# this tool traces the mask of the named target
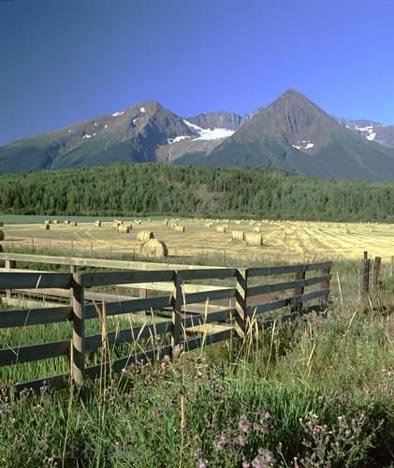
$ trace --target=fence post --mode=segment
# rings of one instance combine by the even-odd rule
[[[8,272],[9,271],[16,268],[16,262],[15,260],[11,260],[7,259],[6,261],[5,259],[5,268]],[[9,289],[10,290],[6,290],[6,296],[7,298],[11,298],[11,290]]]
[[[381,289],[381,282],[380,278],[381,274],[381,268],[382,258],[380,257],[375,257],[373,272],[373,283],[374,293]]]
[[[327,290],[327,294],[326,295],[322,297],[321,304],[322,307],[326,307],[328,301],[330,290],[330,279],[329,279],[322,281],[320,284],[320,289],[323,290]],[[328,276],[331,272],[331,266],[329,267],[321,270],[322,274],[325,275],[327,274]]]
[[[306,275],[306,271],[295,272],[295,278],[293,278],[297,281],[301,280],[305,280]],[[295,288],[294,289],[293,294],[294,296],[298,296],[304,294],[305,286],[300,286]],[[294,310],[302,310],[303,306],[303,305],[302,301],[294,305]]]
[[[370,272],[370,260],[368,257],[368,252],[366,251],[365,250],[363,259],[362,280],[362,293],[365,294],[369,294],[369,290]]]
[[[85,330],[84,307],[84,297],[83,274],[79,273],[74,273],[72,276],[72,298],[73,320],[73,327],[71,349],[71,374],[72,380],[76,385],[81,386],[84,381],[84,362],[85,340]]]
[[[248,274],[248,269],[237,269],[236,278],[236,293],[235,297],[236,303],[236,323],[240,328],[244,337],[248,334],[249,321],[247,303]]]
[[[178,347],[181,341],[181,316],[183,299],[182,294],[182,288],[181,279],[179,274],[176,270],[174,273],[174,292],[172,298],[172,325],[171,346],[172,358],[176,358],[179,352]]]

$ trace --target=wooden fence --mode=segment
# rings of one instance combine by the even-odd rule
[[[12,390],[18,393],[25,389],[37,391],[43,386],[64,387],[72,383],[82,385],[86,379],[100,378],[104,366],[114,372],[122,371],[132,364],[160,359],[166,356],[173,357],[176,350],[188,351],[229,339],[234,331],[244,338],[253,318],[263,317],[265,313],[291,306],[291,311],[299,311],[308,303],[315,300],[321,306],[326,304],[329,294],[332,262],[244,269],[199,267],[191,269],[184,265],[179,269],[164,269],[165,264],[153,264],[156,269],[148,270],[76,272],[76,266],[114,267],[114,261],[95,259],[75,259],[17,254],[0,254],[5,265],[0,274],[0,291],[9,295],[15,290],[44,291],[62,290],[67,294],[59,295],[69,303],[37,308],[0,311],[0,328],[26,327],[59,323],[69,321],[72,326],[70,339],[56,342],[22,345],[0,350],[0,366],[9,366],[52,358],[65,357],[70,361],[70,373],[46,377],[31,381],[14,384]],[[167,314],[168,320],[146,322],[138,326],[106,333],[105,345],[114,346],[124,343],[136,343],[151,337],[165,336],[164,344],[149,350],[121,357],[108,362],[90,365],[87,356],[103,347],[103,334],[86,336],[85,325],[88,320],[119,317],[141,311],[150,311],[153,317],[157,314]],[[156,292],[162,287],[163,294],[141,298],[119,297],[96,303],[92,290],[113,285],[152,285]],[[21,271],[16,269],[17,261],[41,263],[71,264],[73,271],[69,273],[34,271]],[[213,279],[226,285],[211,287],[192,282]],[[295,279],[278,282],[278,276],[293,274]],[[322,273],[306,278],[308,273],[317,271]],[[318,289],[306,292],[306,288],[314,285]],[[173,287],[168,295],[168,283]],[[208,324],[216,324],[210,328],[204,328]],[[191,333],[200,335],[190,337]]]

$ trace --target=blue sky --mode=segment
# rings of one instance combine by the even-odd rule
[[[18,138],[48,131],[103,113],[111,112],[148,99],[156,100],[180,115],[190,116],[205,111],[224,109],[244,113],[268,104],[289,88],[295,88],[309,97],[331,114],[353,118],[367,118],[394,124],[394,0],[269,0],[9,0],[0,0],[0,145]]]

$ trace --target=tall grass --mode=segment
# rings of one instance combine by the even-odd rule
[[[72,388],[54,392],[44,387],[39,395],[25,395],[15,400],[4,391],[0,396],[0,465],[6,467],[22,466],[173,467],[261,467],[271,466],[296,467],[389,466],[394,463],[394,330],[388,311],[391,300],[391,281],[386,277],[386,290],[371,299],[359,300],[358,262],[339,263],[334,271],[333,294],[336,299],[325,316],[316,314],[300,317],[297,321],[285,324],[276,323],[262,331],[254,319],[244,342],[234,336],[228,343],[215,345],[155,364],[133,365],[120,375],[113,374],[103,365],[102,379],[78,391]],[[70,325],[66,323],[2,331],[0,337],[2,347],[70,338]],[[106,339],[108,331],[134,326],[133,322],[106,319],[104,309],[98,321],[87,321],[87,335],[101,333],[103,347],[89,358],[92,364],[141,350],[128,343],[112,350]],[[0,369],[0,382],[7,382],[66,372],[69,365],[63,358]],[[153,336],[140,346],[157,344],[157,337]]]
[[[385,318],[378,313],[339,308],[331,310],[326,318],[316,315],[292,324],[274,326],[258,334],[251,334],[248,341],[211,346],[202,351],[184,354],[173,362],[132,366],[120,376],[111,375],[77,393],[67,390],[54,392],[44,389],[40,395],[11,400],[4,394],[1,398],[0,419],[2,434],[0,441],[0,461],[2,466],[134,466],[138,467],[175,466],[255,467],[260,466],[389,466],[394,460],[394,346]],[[101,328],[105,344],[105,319]],[[111,351],[103,347],[103,356]]]

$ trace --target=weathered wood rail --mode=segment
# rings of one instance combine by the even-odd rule
[[[324,306],[329,296],[332,262],[244,269],[204,267],[190,269],[183,265],[178,269],[165,269],[166,264],[155,264],[154,269],[148,270],[77,272],[75,266],[96,266],[102,268],[119,268],[116,261],[95,259],[69,259],[54,257],[17,254],[0,254],[0,259],[5,260],[5,267],[0,270],[0,291],[7,295],[14,290],[44,291],[49,288],[63,290],[62,300],[67,300],[67,304],[57,304],[52,307],[0,311],[0,329],[70,322],[70,339],[55,342],[13,346],[0,350],[0,367],[9,366],[52,358],[64,357],[70,361],[70,372],[15,384],[12,389],[17,393],[25,389],[39,390],[42,386],[65,387],[71,383],[82,385],[86,379],[93,379],[102,376],[103,366],[115,371],[120,371],[135,363],[157,360],[167,356],[171,357],[180,349],[187,351],[229,339],[234,330],[242,339],[253,321],[268,312],[290,307],[293,315],[312,300]],[[86,321],[97,319],[104,321],[109,317],[120,317],[125,314],[133,314],[141,311],[150,311],[153,318],[139,326],[108,332],[105,336],[105,346],[116,346],[122,343],[135,343],[154,337],[165,337],[164,344],[145,351],[115,358],[109,362],[94,364],[89,363],[88,354],[103,348],[103,334],[86,335]],[[91,288],[128,284],[133,286],[153,284],[156,292],[161,286],[166,294],[142,298],[119,297],[115,300],[96,301],[88,298]],[[46,263],[71,264],[74,270],[69,273],[62,273],[15,271],[18,262]],[[197,284],[194,291],[192,282],[203,280],[224,280],[227,286],[212,286]],[[155,314],[161,311],[168,311],[171,319],[160,321],[155,319]],[[278,281],[277,276],[295,274],[294,280]],[[306,278],[307,273],[321,271],[319,275]],[[316,286],[316,290],[305,292],[305,287]],[[129,270],[132,262],[125,262],[124,269]],[[168,295],[168,284],[173,286]],[[210,329],[206,324],[215,324]],[[191,338],[190,334],[201,333]],[[265,284],[255,284],[263,280]]]

